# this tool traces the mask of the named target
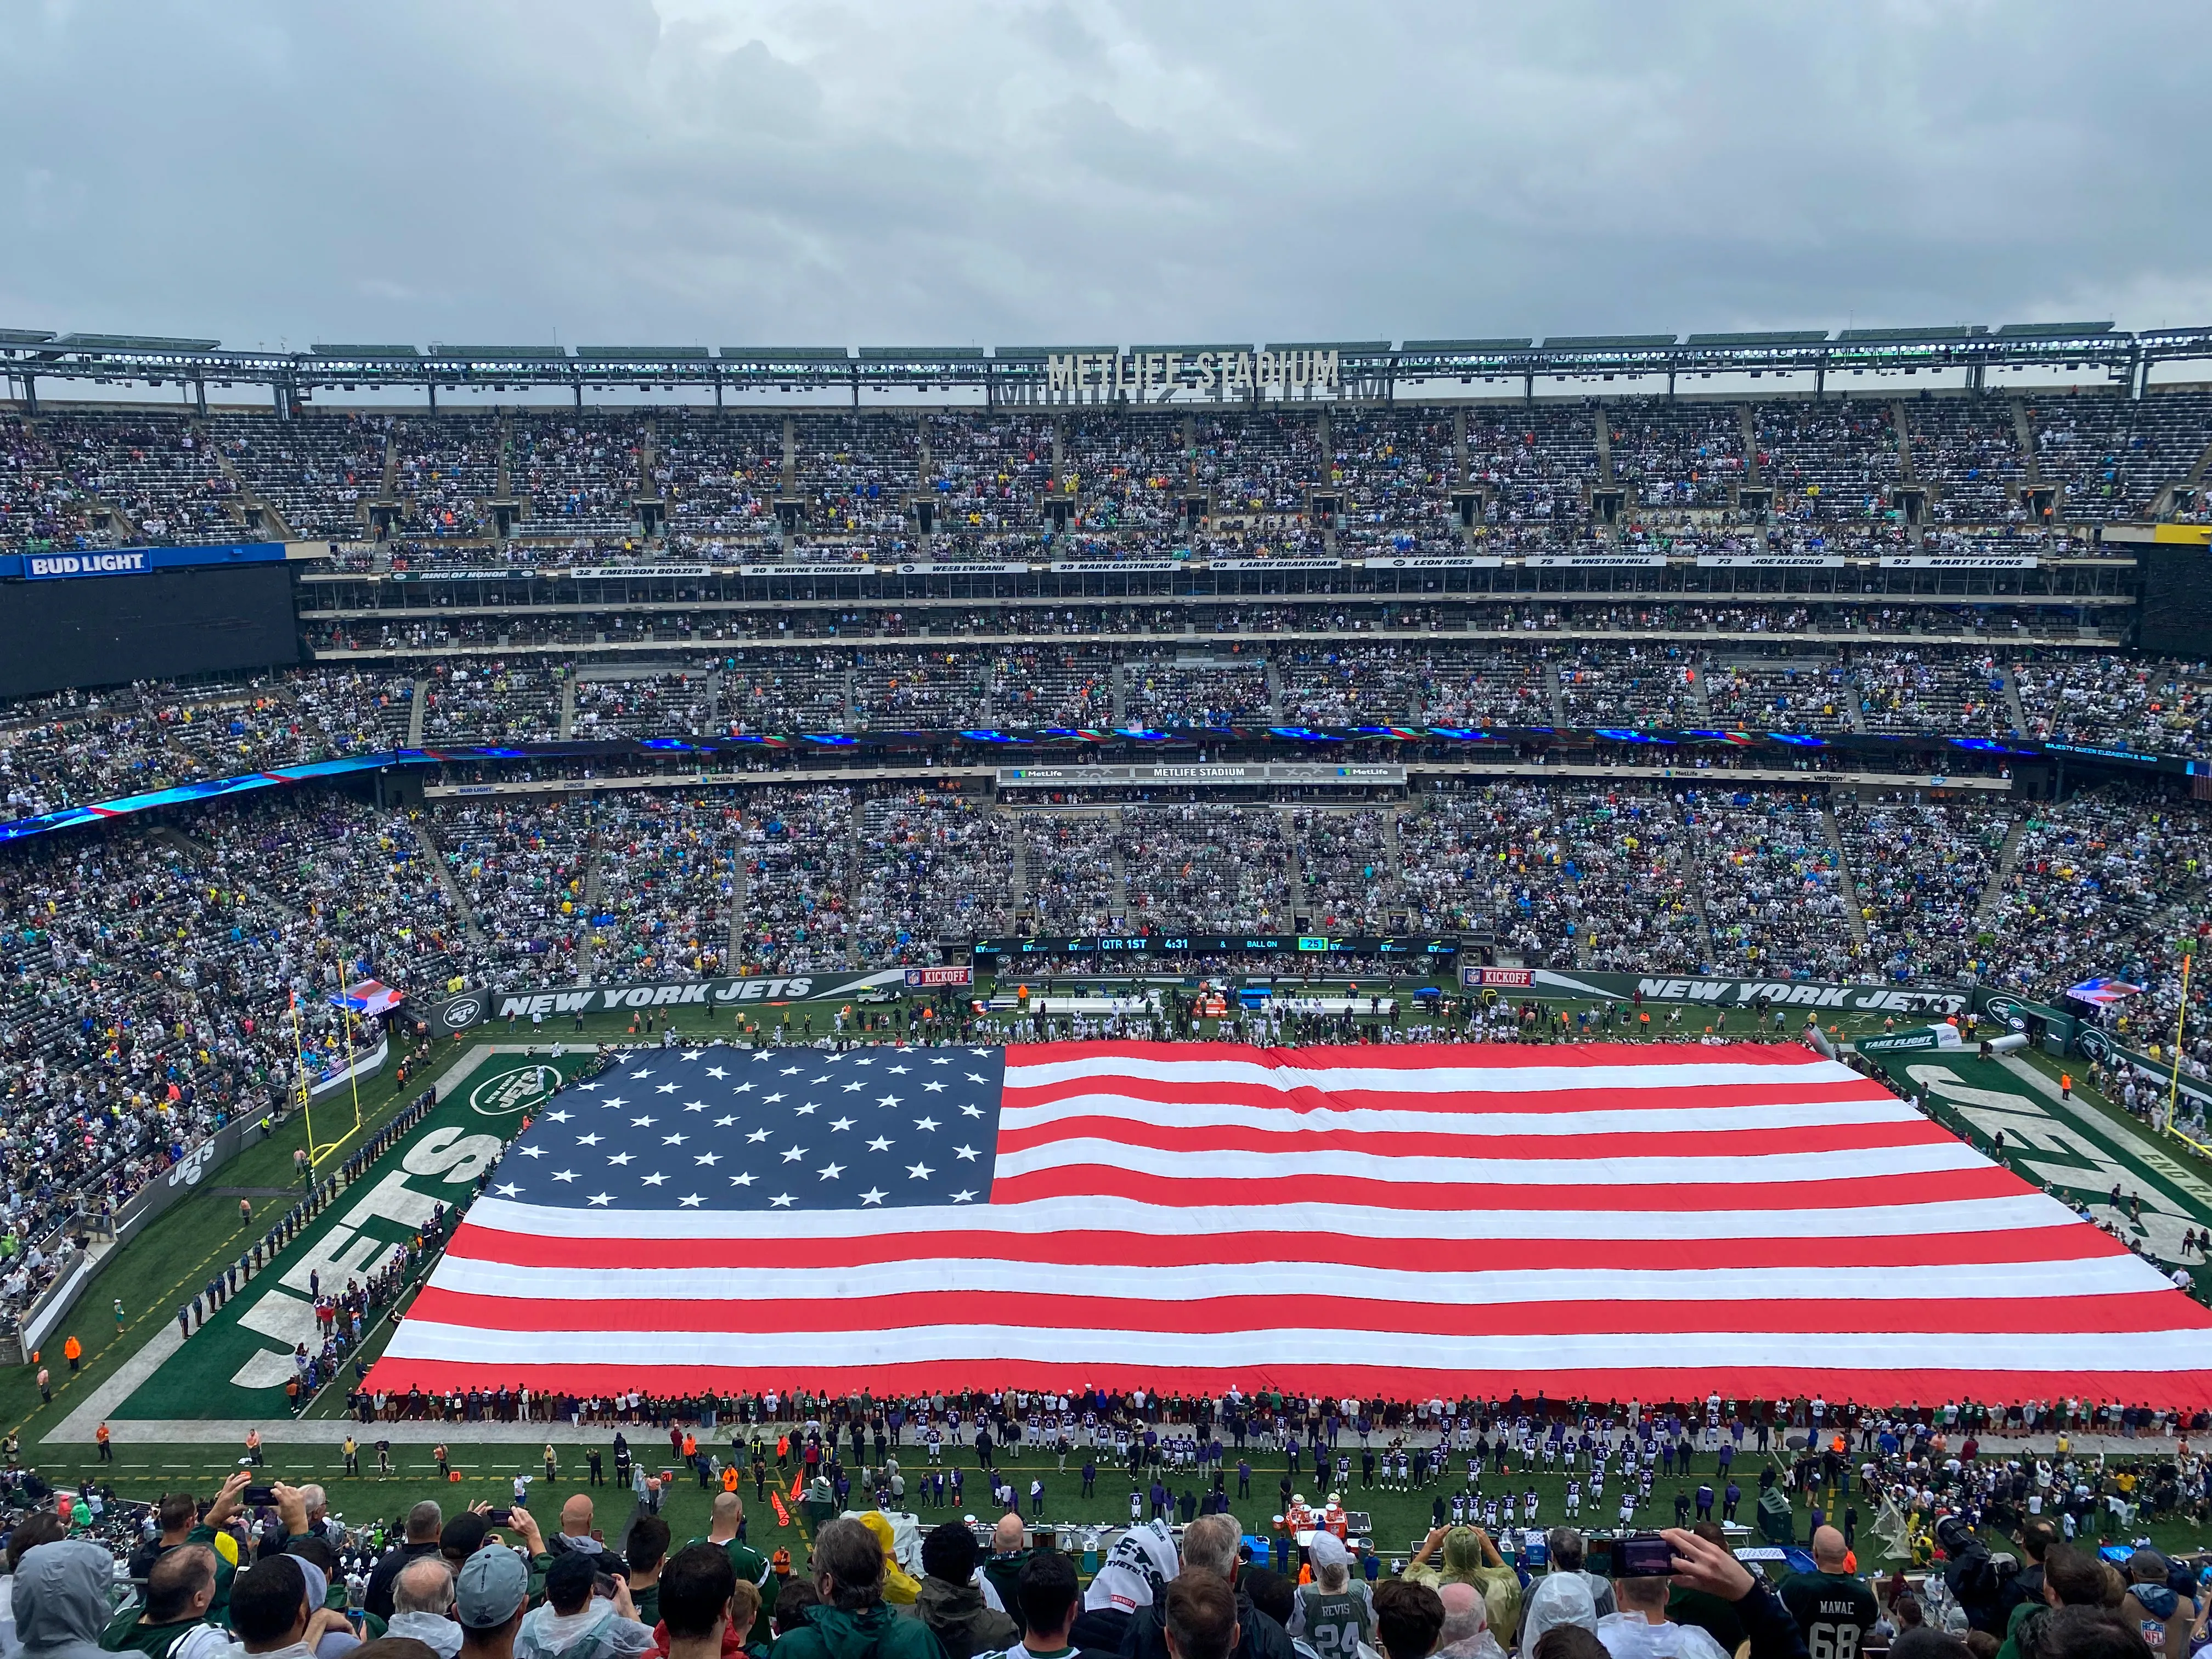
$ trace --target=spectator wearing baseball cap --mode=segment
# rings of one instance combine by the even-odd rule
[[[462,1629],[461,1659],[512,1659],[529,1593],[529,1573],[520,1558],[510,1548],[493,1547],[477,1550],[463,1562],[457,1577],[454,1616]]]

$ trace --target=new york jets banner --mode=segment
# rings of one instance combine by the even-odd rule
[[[1800,1007],[1810,1010],[1948,1015],[1966,1012],[1969,995],[1965,990],[1786,980],[1638,975],[1613,972],[1571,973],[1550,969],[1499,969],[1469,965],[1462,969],[1462,984],[1469,990],[1494,992],[1500,999],[1642,1000],[1649,1002],[1687,1003],[1717,1008],[1744,1006]]]
[[[432,1024],[441,1033],[454,1033],[486,1019],[542,1019],[581,1015],[667,1008],[733,1006],[837,1000],[874,987],[902,984],[905,970],[895,969],[856,975],[848,970],[781,975],[766,975],[683,981],[666,981],[491,992],[468,991],[447,999],[433,1012]]]

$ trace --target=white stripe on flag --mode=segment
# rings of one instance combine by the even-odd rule
[[[1163,1179],[1273,1181],[1288,1177],[1346,1177],[1397,1182],[1656,1189],[1678,1185],[1803,1183],[1984,1169],[1988,1161],[1959,1140],[1846,1151],[1726,1156],[1528,1159],[1398,1156],[1328,1149],[1253,1152],[1213,1149],[1174,1152],[1080,1135],[999,1154],[995,1173],[1000,1180],[1049,1170],[1096,1165]]]
[[[1083,1291],[1067,1291],[1058,1267],[1004,1259],[933,1258],[886,1261],[861,1268],[727,1267],[529,1267],[450,1255],[435,1269],[434,1286],[450,1292],[550,1302],[645,1299],[762,1304],[951,1292],[1095,1294],[1150,1301],[1186,1303],[1251,1293],[1236,1275],[1253,1272],[1277,1275],[1300,1297],[1331,1296],[1398,1304],[1502,1305],[1542,1303],[1674,1302],[1711,1306],[1737,1300],[1911,1300],[2037,1299],[2145,1293],[2171,1288],[2158,1269],[2130,1255],[2067,1261],[1875,1267],[1715,1267],[1684,1269],[1535,1269],[1464,1272],[1370,1269],[1307,1260],[1222,1267],[1117,1267],[1083,1278]]]
[[[1710,1240],[1903,1237],[2082,1225],[2072,1211],[2045,1194],[2023,1193],[2008,1197],[1856,1206],[1680,1212],[1560,1207],[1515,1211],[1428,1211],[1321,1203],[1185,1207],[1115,1198],[1056,1198],[1024,1203],[819,1212],[603,1211],[523,1204],[489,1196],[477,1201],[465,1218],[469,1228],[598,1241],[717,1239],[776,1242],[996,1232],[1014,1237],[1057,1231],[1200,1235],[1276,1232],[1413,1240]]]

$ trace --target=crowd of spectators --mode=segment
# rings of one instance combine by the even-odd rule
[[[1199,918],[1227,931],[1272,931],[1289,925],[1287,872],[1290,852],[1281,814],[1270,806],[1183,806],[1130,807],[1121,812],[1116,844],[1125,875],[1127,926],[1152,932],[1194,930]]]
[[[1950,984],[1967,974],[2044,998],[2098,974],[2146,987],[2117,1017],[2136,1042],[2156,1042],[2179,1009],[2179,941],[2212,921],[2212,834],[2197,804],[2151,787],[2081,789],[2056,804],[1981,796],[1826,797],[1753,785],[1630,776],[1615,784],[1533,780],[1421,790],[1404,803],[993,803],[954,786],[784,781],[679,789],[611,788],[374,806],[364,789],[273,791],[13,848],[0,862],[0,1079],[10,1103],[5,1149],[11,1214],[28,1237],[89,1191],[108,1202],[224,1115],[281,1103],[291,1085],[289,1000],[301,994],[309,1048],[326,1060],[342,1041],[325,1002],[336,981],[374,975],[410,989],[887,967],[956,959],[959,939],[1027,926],[1045,935],[1200,929],[1492,935],[1500,953],[1531,964]],[[639,732],[665,723],[640,700],[678,705],[671,720],[735,725],[769,668],[726,658],[709,668],[597,682],[536,665],[443,665],[421,679],[336,671],[183,688],[137,686],[40,700],[0,732],[0,775],[21,812],[222,772],[389,745],[421,698],[427,734],[546,732],[562,700]],[[2196,710],[2196,684],[2181,664],[2138,664],[2116,674],[2069,658],[2065,673],[2015,667],[2025,708],[2078,704],[2114,721]],[[872,649],[823,675],[877,705],[925,674],[950,674],[994,708],[1006,687],[1044,683],[1015,654]],[[1668,647],[1503,659],[1578,712],[1612,718],[1616,674],[1694,696]],[[1338,673],[1436,705],[1435,657],[1349,641],[1338,652],[1274,656],[1283,699],[1302,714]],[[1117,677],[1152,719],[1169,692],[1231,683],[1267,696],[1267,667],[1237,657],[1161,680],[1158,658],[1121,662],[1091,647],[1075,696],[1110,701]],[[1958,659],[1946,719],[2002,688],[2002,658]],[[1849,672],[1914,665],[1850,653]]]
[[[946,789],[903,788],[871,796],[860,810],[862,864],[856,907],[860,957],[871,966],[934,955],[936,941],[1004,933],[1012,926],[1014,908],[1012,846],[1017,832],[1007,814],[993,811],[970,797]]]
[[[0,544],[233,540],[264,507],[280,533],[355,540],[380,526],[441,559],[441,546],[513,539],[570,544],[647,540],[640,501],[658,502],[672,546],[693,551],[902,559],[1066,556],[1044,542],[1048,496],[1068,504],[1066,533],[1089,556],[1200,542],[1210,554],[1445,554],[1465,544],[1453,491],[1479,491],[1478,531],[1498,546],[1540,550],[1596,535],[1592,491],[1619,488],[1638,532],[1717,538],[1756,523],[1886,547],[1900,533],[1898,489],[1923,488],[1934,528],[2021,533],[2047,527],[2026,500],[2031,470],[2056,495],[2052,526],[2185,506],[2170,497],[2212,434],[2212,396],[2160,387],[2141,400],[2095,393],[2014,400],[1952,397],[1825,400],[1579,399],[1443,408],[1182,415],[1158,410],[758,412],[692,410],[270,415],[88,410],[9,419],[0,449]],[[1186,518],[1191,498],[1209,514],[1202,532]],[[913,502],[934,498],[927,536]],[[1747,507],[1737,493],[1753,483],[1771,494]]]
[[[1815,798],[1784,793],[1759,794],[1703,788],[1685,793],[1683,822],[1698,847],[1706,921],[1711,935],[1711,963],[1719,970],[1752,977],[1850,979],[1852,936],[1845,923],[1846,884],[1826,824],[1823,803]]]
[[[1069,1394],[1039,1389],[820,1397],[803,1391],[598,1396],[507,1388],[353,1396],[359,1423],[589,1423],[586,1477],[560,1501],[556,1449],[535,1504],[447,1514],[437,1500],[349,1528],[322,1488],[232,1474],[204,1505],[190,1492],[133,1504],[91,1480],[61,1494],[20,1465],[9,1471],[9,1632],[33,1655],[278,1656],[564,1659],[1024,1659],[1056,1654],[1152,1659],[1817,1659],[1873,1651],[1904,1659],[2144,1659],[2201,1646],[2208,1599],[2202,1552],[2162,1553],[2144,1531],[2203,1521],[2212,1468],[2187,1443],[2207,1416],[2075,1399],[1862,1408],[1806,1399],[1608,1402],[1440,1395],[1426,1401],[1085,1387]],[[1102,1478],[1130,1489],[1127,1524],[1048,1516],[1041,1460],[1079,1461],[1085,1498]],[[813,1516],[797,1552],[748,1541],[745,1486],[782,1522],[786,1477]],[[706,1536],[679,1546],[661,1510],[668,1482],[696,1472],[714,1494]],[[1358,1498],[1380,1487],[1424,1497],[1435,1522],[1401,1547]],[[618,1537],[600,1509],[609,1466],[637,1501]],[[1784,1547],[1740,1547],[1774,1505]],[[1538,1518],[1537,1469],[1568,1513]],[[989,1497],[933,1526],[924,1512],[967,1507],[970,1480]]]
[[[74,1211],[98,1218],[232,1116],[278,1110],[293,1097],[301,1048],[313,1071],[337,1063],[373,1036],[330,1001],[341,985],[380,972],[399,983],[443,983],[460,930],[407,817],[379,811],[337,794],[286,794],[222,804],[158,829],[133,826],[15,848],[0,864],[0,1158],[5,1164],[9,1232],[37,1242]]]
[[[2012,821],[2008,814],[1953,803],[1897,801],[1844,802],[1834,810],[1842,847],[1856,884],[1856,896],[1867,936],[1865,961],[1883,976],[1917,983],[1954,982],[1990,955],[1978,943],[1981,907],[1997,872],[1999,856]]]

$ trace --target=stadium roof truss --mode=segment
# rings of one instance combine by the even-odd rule
[[[2212,326],[2130,334],[2104,322],[1881,328],[1652,335],[1484,337],[1245,345],[1095,347],[593,346],[501,346],[317,343],[307,351],[229,350],[216,340],[0,329],[0,370],[12,378],[260,384],[295,394],[320,386],[562,388],[658,384],[747,391],[981,388],[989,400],[1004,392],[1034,394],[1046,384],[1054,358],[1159,354],[1196,358],[1251,351],[1336,353],[1346,391],[1389,398],[1400,386],[1440,380],[1647,375],[1672,377],[1725,372],[1967,370],[1975,384],[1989,368],[2101,368],[2115,380],[2136,377],[2154,362],[2212,359]]]

